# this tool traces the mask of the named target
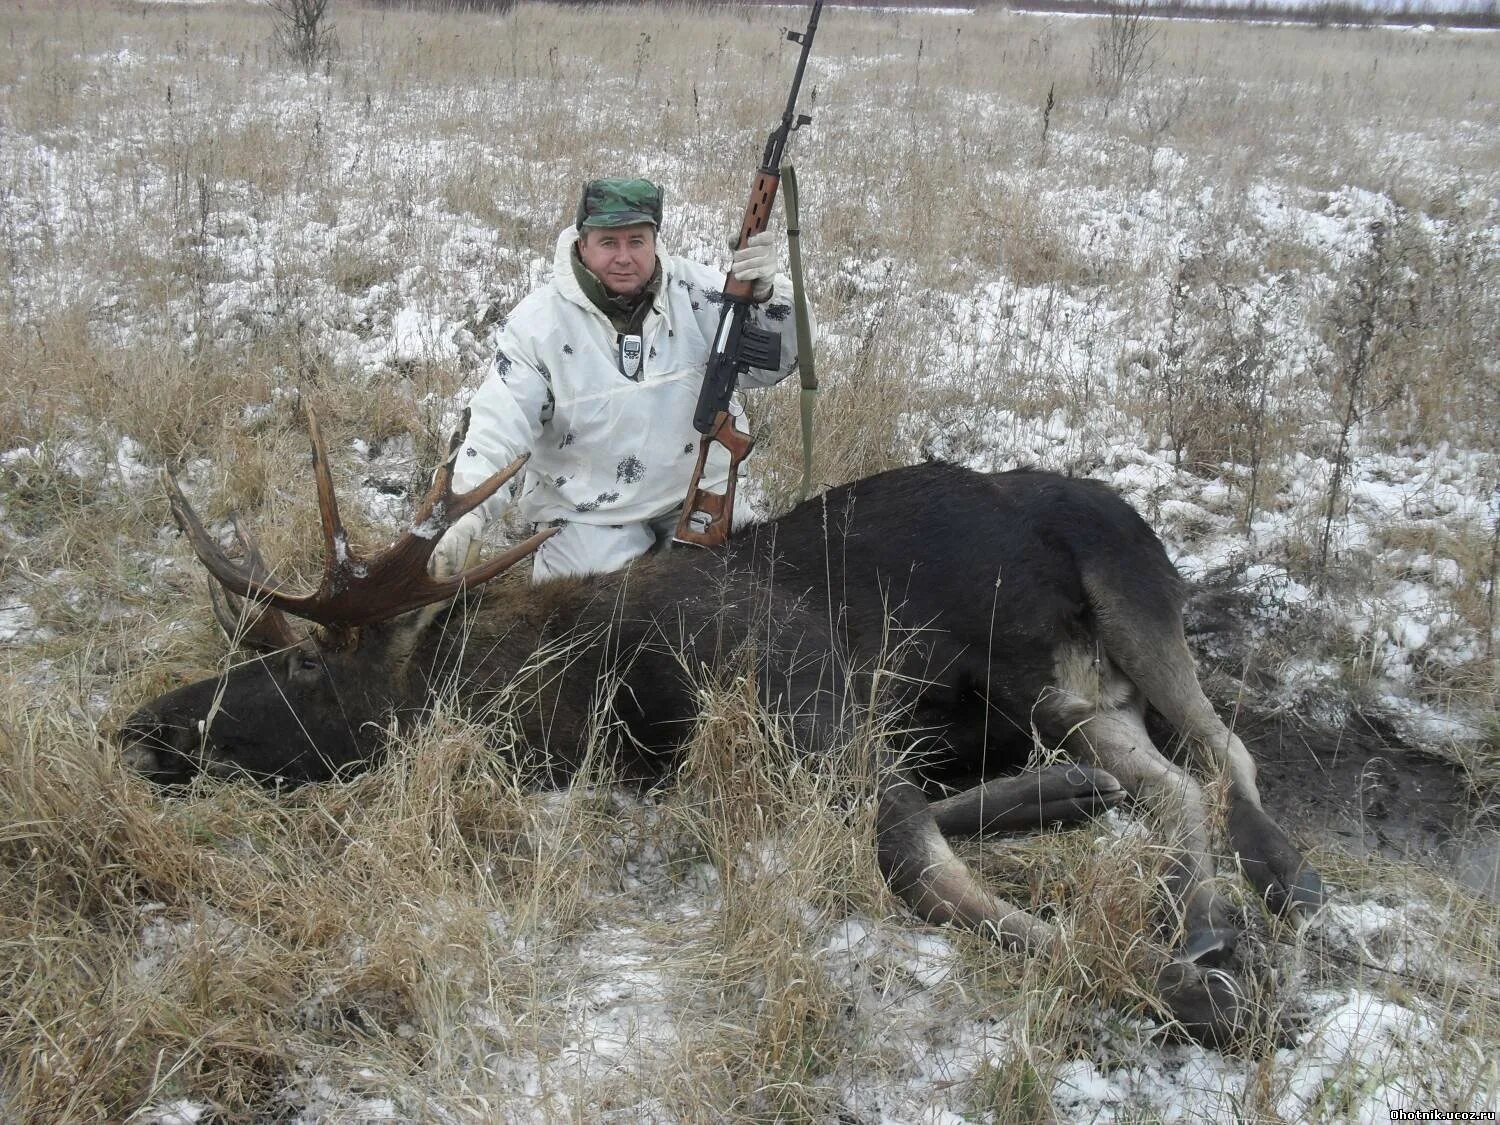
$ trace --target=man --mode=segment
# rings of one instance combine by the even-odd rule
[[[471,424],[455,469],[455,487],[471,488],[526,451],[531,453],[523,486],[514,484],[453,525],[438,546],[432,565],[442,573],[462,568],[485,525],[520,493],[522,513],[534,524],[561,528],[536,552],[532,580],[619,569],[646,552],[669,545],[696,461],[699,436],[691,420],[722,307],[722,275],[706,266],[658,251],[663,190],[643,179],[598,179],[585,184],[574,225],[557,240],[553,276],[518,305],[503,328],[493,366],[471,403]],[[781,364],[776,371],[750,370],[740,380],[749,387],[769,386],[795,371],[797,351],[788,280],[778,272],[778,256],[770,232],[763,232],[734,254],[731,274],[753,285],[751,321],[782,332]],[[702,485],[721,492],[728,478],[728,453],[716,444],[709,456]],[[730,408],[739,429],[741,409],[736,401]]]

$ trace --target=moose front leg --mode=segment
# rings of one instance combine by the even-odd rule
[[[1121,802],[1126,792],[1116,779],[1105,771],[1070,763],[1059,763],[992,780],[929,805],[938,827],[945,836],[1029,831],[1086,820]]]
[[[1124,797],[1123,787],[1108,773],[1072,764],[1058,764],[991,781],[930,804],[916,786],[903,780],[887,787],[881,795],[878,832],[880,866],[890,886],[917,914],[930,921],[991,930],[1004,944],[1025,947],[1052,942],[1052,927],[996,897],[981,885],[966,864],[953,853],[945,836],[1034,830],[1052,825],[1073,823],[1098,814]]]
[[[936,924],[952,924],[989,934],[1004,947],[1039,952],[1053,948],[1057,941],[1056,928],[989,892],[950,847],[924,794],[916,785],[900,779],[885,786],[880,793],[877,820],[877,853],[880,869],[889,886],[919,917]]]

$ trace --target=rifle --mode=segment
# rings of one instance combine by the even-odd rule
[[[675,536],[678,541],[711,547],[723,544],[729,536],[739,466],[752,450],[753,439],[735,429],[728,407],[739,375],[751,367],[771,371],[780,366],[781,334],[746,323],[754,285],[729,276],[725,279],[723,308],[694,415],[694,427],[701,435],[697,460]],[[812,121],[810,115],[796,113],[796,103],[824,0],[815,0],[805,31],[786,31],[787,39],[802,46],[782,120],[770,133],[750,194],[735,249],[744,249],[751,236],[766,229],[777,195],[784,152],[790,134]],[[722,495],[705,490],[700,486],[710,448],[717,443],[727,449],[730,459],[728,480]]]

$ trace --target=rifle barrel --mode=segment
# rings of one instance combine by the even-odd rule
[[[794,129],[796,105],[817,27],[823,0],[815,0],[809,20],[801,39],[801,49],[780,127],[773,130],[768,142],[762,165],[763,169],[777,173],[789,134]]]

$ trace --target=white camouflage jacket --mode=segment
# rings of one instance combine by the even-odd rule
[[[470,489],[523,453],[532,452],[520,493],[522,515],[533,523],[576,522],[617,525],[659,517],[683,502],[696,460],[699,437],[691,421],[721,310],[723,275],[704,265],[658,252],[662,283],[642,328],[642,368],[635,381],[620,373],[617,330],[580,288],[571,261],[577,231],[570,227],[557,238],[552,278],[521,301],[505,323],[491,371],[472,399],[468,437],[455,465],[455,488]],[[782,332],[781,364],[777,371],[749,370],[740,385],[759,388],[779,381],[796,369],[797,350],[789,279],[778,274],[771,298],[752,310],[752,323]],[[710,454],[702,484],[720,492],[727,479],[728,453],[717,444]],[[482,509],[487,519],[499,516],[517,492],[514,485],[491,498]],[[742,409],[736,401],[730,409],[740,429]]]

